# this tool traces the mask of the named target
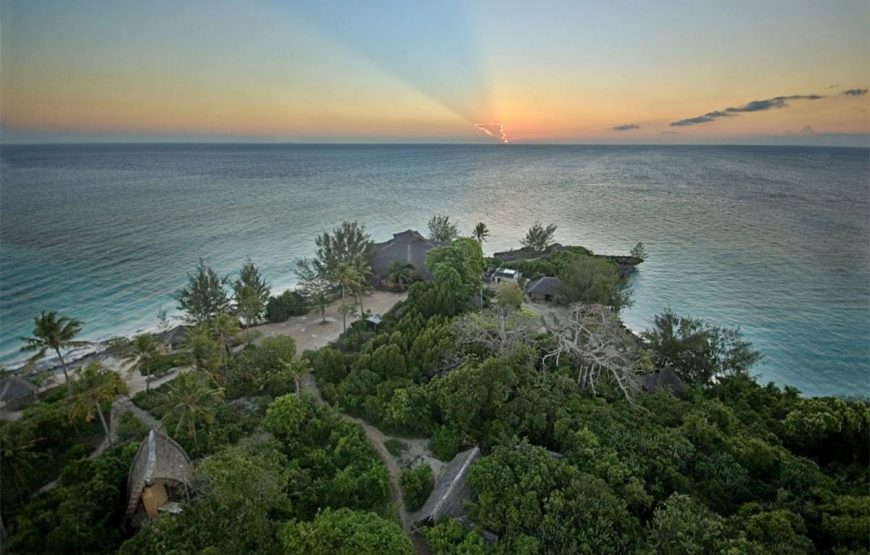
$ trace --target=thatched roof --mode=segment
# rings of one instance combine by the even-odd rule
[[[442,246],[440,243],[427,239],[416,231],[410,229],[393,235],[392,239],[382,243],[377,243],[373,245],[374,256],[371,265],[373,274],[383,279],[388,276],[391,264],[397,260],[412,265],[417,273],[425,280],[431,279],[432,275],[425,267],[426,253],[431,249]]]
[[[532,295],[532,294],[555,297],[561,294],[562,283],[558,277],[544,276],[528,283],[526,287],[526,293]]]
[[[188,328],[182,325],[178,325],[162,334],[162,340],[164,344],[169,346],[174,349],[176,349],[186,341],[188,336]]]
[[[0,401],[5,402],[17,400],[30,395],[35,395],[38,390],[37,386],[29,381],[17,375],[11,375],[0,379]]]
[[[467,481],[468,472],[473,464],[481,455],[478,446],[456,455],[444,469],[437,482],[432,492],[421,509],[414,514],[414,523],[421,523],[428,522],[435,523],[446,518],[459,518],[466,515],[465,501],[473,494]]]
[[[668,388],[673,394],[678,394],[684,391],[686,387],[681,378],[670,367],[666,367],[644,377],[642,385],[644,391],[653,392],[663,388]]]
[[[142,443],[131,465],[127,481],[128,503],[125,515],[128,517],[136,512],[140,498],[145,487],[153,485],[155,481],[160,480],[169,485],[189,485],[192,473],[192,467],[189,457],[181,446],[168,436],[152,429],[147,437]]]

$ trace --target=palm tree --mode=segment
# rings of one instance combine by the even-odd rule
[[[41,438],[34,436],[31,430],[18,426],[2,426],[0,430],[0,469],[7,477],[12,476],[15,486],[16,493],[20,501],[24,502],[28,498],[27,478],[39,457],[34,448]]]
[[[388,279],[404,290],[417,278],[416,270],[412,264],[399,260],[395,260],[390,265],[388,269]]]
[[[200,424],[210,424],[215,420],[216,406],[222,399],[222,389],[209,387],[195,372],[187,372],[180,375],[171,382],[169,390],[163,402],[162,407],[164,414],[163,420],[174,423],[174,435],[178,435],[184,429],[197,447],[196,427]]]
[[[489,231],[485,223],[479,222],[473,229],[472,235],[481,245],[486,239],[489,235]]]
[[[214,322],[214,331],[225,352],[222,356],[225,365],[231,353],[229,345],[231,339],[235,339],[241,331],[238,320],[230,314],[224,313],[217,316]]]
[[[346,331],[346,325],[347,315],[352,312],[348,309],[343,309],[346,305],[346,297],[347,293],[355,290],[363,280],[363,278],[357,266],[350,262],[346,262],[339,265],[336,272],[335,277],[341,288],[342,307],[339,307],[343,317],[343,331]]]
[[[60,350],[87,345],[90,342],[73,340],[80,332],[83,326],[81,321],[63,316],[58,317],[57,313],[53,311],[47,312],[43,311],[40,316],[34,319],[35,325],[32,337],[20,338],[26,343],[20,350],[26,352],[37,352],[27,360],[29,366],[45,356],[46,352],[51,349],[56,353],[61,363],[61,367],[66,381],[68,394],[72,394],[72,386],[68,374],[66,364]]]
[[[140,334],[134,337],[129,347],[129,358],[136,360],[130,370],[137,369],[141,372],[143,368],[147,367],[150,364],[159,356],[159,347],[150,334]],[[150,384],[153,376],[150,372],[145,376],[146,382],[146,391],[150,391]]]
[[[74,385],[75,393],[72,398],[73,402],[70,408],[70,420],[83,420],[90,423],[94,417],[98,415],[109,445],[113,444],[102,406],[111,402],[118,395],[126,392],[126,387],[118,374],[96,362],[76,371],[77,379]]]

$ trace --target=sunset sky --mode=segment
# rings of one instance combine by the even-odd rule
[[[867,1],[657,1],[641,2],[397,0],[335,1],[80,1],[2,0],[0,15],[0,131],[2,142],[135,141],[429,142],[596,143],[748,143],[865,145],[870,131],[870,9]]]

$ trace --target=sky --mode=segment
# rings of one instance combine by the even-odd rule
[[[3,143],[120,141],[558,143],[803,144],[870,146],[870,2],[845,0],[684,0],[586,2],[578,0],[392,0],[268,1],[0,0],[0,139]]]

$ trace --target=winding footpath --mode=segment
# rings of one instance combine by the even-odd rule
[[[428,554],[430,551],[424,540],[416,534],[412,515],[407,511],[400,484],[401,471],[395,458],[385,446],[386,436],[376,427],[358,418],[339,412],[343,419],[360,426],[363,430],[368,440],[384,463],[389,473],[389,482],[392,502],[397,510],[402,528],[411,540],[417,554]],[[320,393],[313,376],[308,372],[302,376],[300,382],[302,391],[310,395],[319,403],[326,404]]]

